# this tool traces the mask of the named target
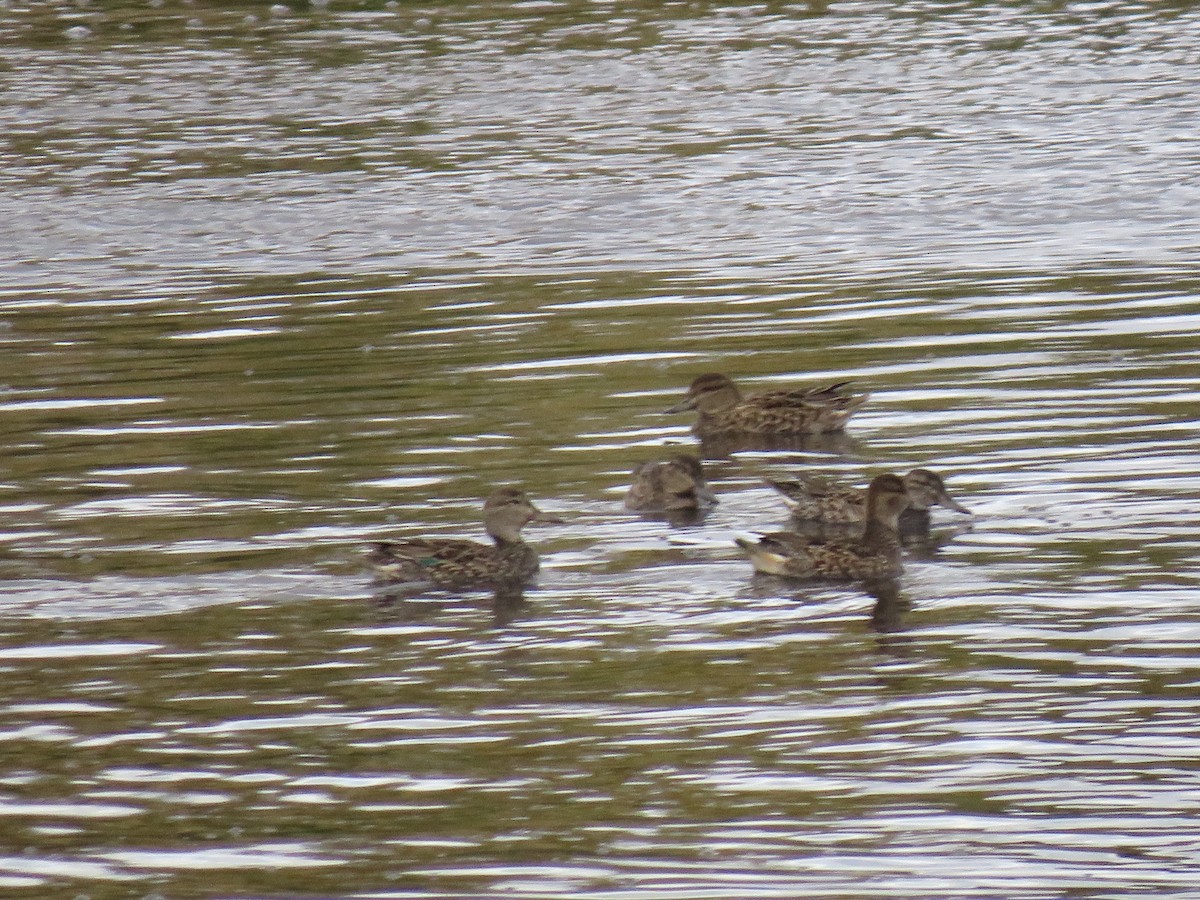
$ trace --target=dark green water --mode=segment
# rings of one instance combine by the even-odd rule
[[[1200,21],[1189,5],[783,4],[332,4],[274,11],[264,4],[9,3],[0,4],[0,418],[5,448],[0,476],[0,887],[24,897],[595,897],[599,898],[1191,896],[1195,880],[1200,642],[1198,285]],[[732,537],[785,523],[785,508],[760,481],[805,469],[855,480],[919,464],[940,470],[975,518],[935,515],[934,541],[911,552],[899,597],[880,602],[854,588],[753,578]],[[680,527],[627,514],[620,501],[633,465],[692,442],[686,416],[662,416],[698,372],[722,369],[752,388],[850,378],[874,394],[844,440],[793,449],[711,453],[707,471],[721,502],[703,522]],[[516,604],[475,593],[378,601],[361,567],[361,546],[379,535],[478,534],[481,496],[515,482],[567,523],[530,530],[543,555],[541,582]]]

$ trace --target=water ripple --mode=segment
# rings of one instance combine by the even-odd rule
[[[0,475],[4,772],[0,812],[23,854],[0,858],[0,885],[32,895],[100,893],[133,879],[170,894],[269,895],[599,897],[1057,896],[1065,891],[1186,896],[1194,887],[1200,557],[1192,528],[1200,492],[1196,365],[1195,11],[1186,7],[901,5],[560,4],[388,6],[350,0],[285,9],[0,3],[8,63],[0,205],[10,237],[0,255],[0,409],[8,442]],[[899,594],[752,576],[733,536],[786,526],[787,510],[761,480],[812,472],[854,483],[919,465],[939,470],[974,517],[934,511],[931,534],[909,545]],[[538,581],[518,597],[482,590],[385,597],[362,571],[367,541],[419,534],[482,538],[481,501],[498,484],[521,484],[565,524],[528,530],[543,559]],[[663,415],[702,371],[728,371],[746,391],[850,379],[873,395],[844,438],[741,446],[697,442],[690,415]],[[690,523],[633,514],[620,504],[634,465],[681,449],[701,453],[718,506]]]

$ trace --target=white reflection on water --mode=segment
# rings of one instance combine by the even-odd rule
[[[125,851],[105,854],[105,858],[119,865],[134,869],[168,870],[277,869],[318,867],[342,865],[345,861],[318,856],[316,847],[298,843],[280,843],[241,847],[207,847],[203,849],[184,851]]]

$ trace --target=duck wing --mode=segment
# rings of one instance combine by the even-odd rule
[[[368,553],[368,561],[380,574],[393,579],[443,581],[470,580],[486,572],[494,563],[496,551],[493,547],[465,539],[436,539],[414,538],[374,543]]]
[[[752,395],[743,402],[764,409],[807,407],[821,407],[834,406],[840,408],[861,398],[865,400],[865,395],[854,395],[846,393],[842,390],[851,382],[847,381],[819,388],[799,388],[768,391]]]
[[[777,480],[767,479],[766,484],[782,494],[785,499],[796,503],[825,498],[847,492],[847,489],[823,478],[805,473],[801,473],[793,479],[785,480]]]

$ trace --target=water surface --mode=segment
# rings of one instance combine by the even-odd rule
[[[1200,612],[1197,233],[1198,18],[1189,5],[581,4],[78,5],[11,2],[1,5],[0,370],[2,424],[0,702],[0,886],[28,897],[675,897],[1186,896],[1194,892]],[[937,513],[931,540],[911,550],[898,597],[752,577],[731,538],[786,523],[786,510],[761,481],[807,469],[855,481],[920,465],[941,471],[974,518]],[[519,483],[566,524],[533,529],[544,572],[522,599],[438,593],[381,602],[360,567],[368,539],[418,533],[478,536],[480,498],[495,484]],[[662,416],[696,373],[725,370],[750,389],[851,378],[874,395],[844,439],[782,449],[697,448],[686,416]],[[701,449],[720,504],[702,522],[680,525],[626,513],[619,503],[632,466],[681,446]]]

